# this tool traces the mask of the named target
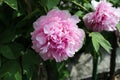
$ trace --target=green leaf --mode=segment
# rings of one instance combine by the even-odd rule
[[[40,3],[45,9],[46,6],[48,10],[52,9],[52,8],[56,7],[59,2],[59,0],[41,0]]]
[[[94,47],[96,52],[98,52],[98,51],[100,47],[99,43],[97,42],[96,38],[93,37],[92,39],[93,47]]]
[[[14,59],[18,58],[21,54],[21,53],[24,49],[24,48],[21,44],[15,43],[11,43],[13,44],[5,45],[0,46],[0,53],[5,57],[9,59]]]
[[[84,3],[84,7],[88,9],[88,10],[93,8],[91,4],[89,3]]]
[[[0,77],[4,79],[2,80],[22,80],[21,69],[19,64],[15,61],[9,61],[5,63],[4,63],[2,67],[0,69]]]
[[[120,32],[120,23],[118,23],[117,26],[118,31]]]
[[[15,75],[15,79],[18,80],[22,80],[20,72],[16,72]]]
[[[101,46],[102,46],[109,54],[111,49],[112,49],[111,45],[107,40],[103,39],[104,40],[99,40]]]
[[[80,17],[83,17],[83,11],[78,11],[74,14]]]
[[[59,2],[59,0],[48,0],[47,6],[48,10],[52,9],[53,7],[57,6],[57,5]]]
[[[112,49],[111,45],[100,33],[96,32],[92,32],[92,34],[91,32],[89,36],[93,37],[92,38],[93,47],[94,47],[96,52],[98,52],[100,46],[102,46],[109,54],[111,49]]]
[[[0,0],[0,6],[3,2],[3,0]]]
[[[63,71],[64,75],[63,77],[66,78],[64,77],[68,78],[69,76],[69,72],[66,70]],[[63,79],[62,78],[62,80],[63,80]]]
[[[17,11],[18,10],[17,1],[18,0],[5,0],[3,1],[7,4],[13,9]]]
[[[9,59],[15,59],[15,57],[12,51],[8,45],[0,47],[0,54],[1,52],[3,56]]]

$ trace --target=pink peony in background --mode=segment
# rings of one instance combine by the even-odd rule
[[[120,8],[118,8],[112,7],[112,4],[108,2],[105,1],[107,0],[102,0],[99,2],[94,1],[96,0],[92,0],[91,2],[95,10],[94,12],[91,12],[87,14],[83,17],[84,22],[87,28],[93,31],[97,31],[100,32],[104,30],[107,31],[115,31],[116,30],[116,26],[120,20]]]
[[[77,52],[82,46],[85,35],[84,31],[81,28],[80,30],[76,24],[80,21],[78,17],[76,16],[71,16],[67,11],[63,11],[54,9],[50,11],[49,11],[47,15],[39,18],[35,21],[33,25],[35,30],[31,33],[32,37],[32,39],[31,37],[33,45],[32,47],[44,60],[53,59],[57,60],[55,61],[57,62],[61,62],[59,61],[65,60],[69,57],[73,57],[76,51]]]

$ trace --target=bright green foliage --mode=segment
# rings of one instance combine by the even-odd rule
[[[15,10],[18,10],[17,1],[15,0],[4,0],[5,3],[9,5],[9,6]]]
[[[84,17],[82,16],[84,15],[82,11],[78,11],[74,14],[80,17]]]
[[[110,52],[110,51],[112,48],[110,44],[100,33],[96,32],[92,32],[92,34],[91,32],[89,36],[92,38],[92,43],[94,48],[97,53],[101,45],[109,54]]]

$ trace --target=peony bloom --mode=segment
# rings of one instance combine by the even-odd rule
[[[81,28],[80,30],[76,24],[80,21],[78,17],[74,16],[72,16],[66,11],[64,11],[53,9],[45,16],[43,16],[37,19],[33,24],[35,30],[31,33],[32,37],[32,39],[31,37],[33,45],[32,47],[44,60],[53,59],[57,60],[55,61],[57,62],[61,62],[59,61],[65,60],[69,57],[73,57],[76,51],[77,52],[82,46],[85,35],[84,31]]]
[[[102,0],[99,2],[94,1],[96,0],[92,0],[92,2],[91,2],[95,10],[94,12],[91,12],[87,14],[83,17],[84,22],[87,28],[93,31],[97,31],[100,32],[104,30],[107,31],[115,31],[116,30],[116,26],[120,20],[120,9],[118,8],[112,7],[112,4],[108,2],[105,1],[107,0]]]

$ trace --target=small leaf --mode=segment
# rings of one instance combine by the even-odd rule
[[[84,7],[88,9],[92,9],[92,5],[89,3],[84,3]]]
[[[105,40],[101,40],[100,43],[100,44],[109,54],[110,52],[110,51],[112,48],[110,44],[107,40],[103,39]]]
[[[118,31],[120,32],[120,23],[118,23],[117,26]]]
[[[74,14],[80,17],[83,17],[83,11],[78,11]]]
[[[57,6],[57,5],[59,1],[60,0],[48,0],[47,6],[48,10],[52,9],[53,7]]]
[[[15,79],[18,80],[22,80],[20,72],[16,72],[15,75]]]
[[[100,47],[99,43],[97,42],[96,38],[93,37],[92,39],[93,47],[94,47],[96,52],[98,52],[98,51]]]
[[[44,8],[45,8],[45,7],[49,10],[55,7],[56,7],[59,2],[59,0],[41,0],[40,3]]]
[[[10,6],[12,8],[17,11],[18,10],[17,1],[18,0],[4,0],[4,2]]]

